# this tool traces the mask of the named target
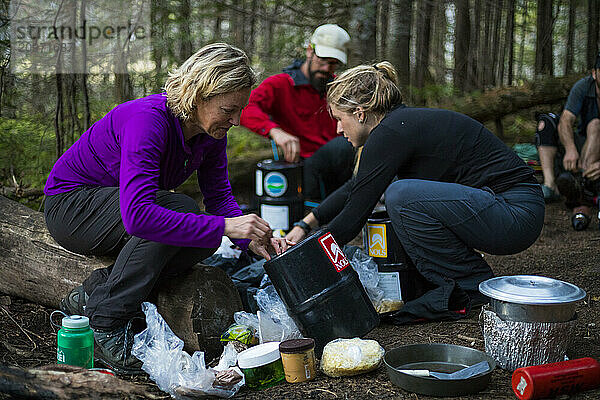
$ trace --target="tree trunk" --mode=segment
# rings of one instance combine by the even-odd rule
[[[499,64],[501,60],[500,54],[500,50],[502,47],[502,39],[500,34],[500,30],[502,19],[503,4],[503,0],[498,0],[495,5],[493,9],[493,14],[494,28],[493,35],[491,67],[490,76],[490,81],[495,87],[502,83],[502,79],[498,79]]]
[[[600,0],[588,0],[588,11],[587,15],[588,19],[587,50],[587,67],[591,68],[594,64],[598,53],[598,42],[600,39],[599,35],[600,13]]]
[[[514,34],[515,13],[515,0],[508,0],[507,9],[507,20],[506,37],[507,39],[505,48],[508,50],[508,64],[507,83],[509,86],[512,85],[514,77],[514,39],[515,33]]]
[[[524,3],[522,13],[521,36],[520,41],[518,63],[518,75],[517,73],[518,78],[523,78],[524,59],[524,55],[525,41],[527,34],[527,28],[528,4],[527,0],[522,3]]]
[[[456,10],[455,46],[454,51],[454,85],[462,94],[467,88],[467,81],[468,73],[471,29],[470,25],[469,4],[469,0],[455,0]]]
[[[410,48],[412,5],[412,0],[399,0],[394,8],[394,18],[396,26],[392,34],[391,59],[398,72],[399,83],[404,90],[410,85]]]
[[[378,22],[377,25],[380,29],[377,29],[377,60],[383,60],[388,58],[388,31],[390,8],[390,0],[377,0],[377,18]]]
[[[434,5],[432,24],[431,43],[432,51],[430,64],[433,70],[432,83],[439,85],[444,85],[446,82],[446,39],[448,28],[448,24],[446,16],[446,1],[437,1]]]
[[[243,17],[239,11],[243,6],[243,0],[232,0],[232,6],[229,11],[230,27],[230,40],[234,45],[239,47],[243,47]]]
[[[433,9],[433,0],[431,1],[423,1],[418,3],[417,18],[416,58],[415,69],[415,86],[418,88],[423,88],[429,79],[429,75],[428,70],[429,66],[431,21],[431,17]],[[417,100],[418,104],[422,103],[425,100],[421,98]]]
[[[190,20],[191,8],[190,4],[190,0],[181,0],[179,11],[180,46],[179,49],[179,53],[180,63],[182,63],[190,57],[193,53],[193,46],[191,38]]]
[[[87,45],[86,40],[83,40],[81,46],[82,44],[82,71],[81,78],[82,92],[84,108],[84,124],[85,122],[84,130],[88,130],[91,125],[91,119],[89,97],[87,83],[88,70],[87,69]],[[86,6],[87,0],[81,0],[80,16],[81,20],[86,21]]]
[[[164,68],[163,63],[166,58],[168,63],[168,51],[167,46],[164,41],[167,29],[166,26],[168,15],[166,0],[152,0],[151,9],[151,36],[150,41],[152,49],[151,54],[156,73],[152,85],[153,92],[157,93],[162,91],[163,81],[162,76],[160,73]]]
[[[474,9],[473,18],[471,26],[471,39],[469,47],[469,51],[468,72],[466,85],[466,91],[470,91],[481,87],[482,85],[478,78],[481,65],[480,51],[481,43],[480,36],[481,38],[481,2],[477,0],[474,0]]]
[[[568,25],[567,38],[565,59],[565,63],[564,74],[566,75],[570,74],[574,72],[573,65],[574,67],[574,48],[575,28],[575,22],[577,6],[577,0],[569,0],[569,10]]]
[[[552,10],[553,12],[552,0],[538,0],[537,4],[536,41],[536,47],[535,70],[536,75],[553,75],[553,45],[552,41],[553,21]]]
[[[54,119],[55,141],[56,145],[55,150],[55,155],[57,160],[62,155],[63,151],[63,142],[64,138],[63,125],[63,85],[62,80],[63,76],[58,70],[55,77],[56,81],[56,88],[57,92],[56,101],[56,106]],[[60,59],[60,55],[59,53],[58,59]]]
[[[355,38],[355,43],[358,43],[358,50],[363,62],[368,63],[375,61],[377,57],[377,40],[376,42],[377,35],[376,31],[377,19],[377,0],[368,0],[360,3],[357,3],[354,9],[354,25],[356,28],[356,33],[351,37]]]
[[[256,50],[256,39],[257,23],[257,19],[256,15],[258,7],[258,0],[252,0],[251,7],[250,30],[246,46],[247,54],[251,60]]]
[[[493,3],[489,2],[484,2],[484,31],[483,40],[481,44],[481,55],[479,65],[480,65],[479,72],[479,82],[483,85],[479,87],[485,87],[490,84],[489,80],[491,65],[490,61],[491,57],[491,43],[490,43],[492,35],[492,11]]]
[[[46,228],[43,215],[7,198],[0,196],[0,292],[19,297],[50,307],[58,308],[60,300],[74,287],[81,284],[94,269],[105,267],[115,261],[109,258],[89,257],[69,252],[57,244],[52,238]],[[227,275],[220,269],[199,264],[184,275],[162,282],[157,301],[158,310],[172,329],[185,343],[185,349],[191,351],[202,350],[206,352],[207,361],[219,355],[222,350],[219,339],[220,335],[233,321],[233,313],[243,308],[237,290]]]

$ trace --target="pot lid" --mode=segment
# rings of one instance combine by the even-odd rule
[[[571,303],[582,299],[586,296],[586,292],[575,285],[562,281],[546,277],[530,275],[516,275],[491,278],[479,284],[479,291],[483,294],[493,299],[520,304],[548,304]]]

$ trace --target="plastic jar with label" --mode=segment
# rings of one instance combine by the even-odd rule
[[[293,339],[282,342],[279,346],[279,350],[281,354],[286,381],[290,383],[295,383],[308,381],[314,379],[316,375],[315,343],[314,339],[308,338],[304,339]]]

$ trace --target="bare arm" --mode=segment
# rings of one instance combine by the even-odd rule
[[[570,111],[565,109],[561,115],[558,130],[560,140],[565,149],[565,155],[563,159],[563,165],[566,170],[571,171],[576,171],[579,158],[579,154],[575,145],[573,126],[577,117]]]
[[[268,136],[275,141],[276,145],[281,148],[284,153],[284,157],[287,162],[298,162],[300,158],[300,143],[298,137],[291,134],[278,127],[273,127],[269,132]]]
[[[298,242],[304,238],[308,234],[301,227],[295,226],[286,236],[285,238],[294,242]],[[319,227],[319,222],[311,211],[308,215],[303,218],[303,221],[308,224],[312,228]]]

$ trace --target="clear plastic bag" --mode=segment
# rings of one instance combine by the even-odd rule
[[[368,295],[376,310],[379,310],[384,299],[384,292],[378,287],[379,279],[378,267],[374,260],[360,249],[357,249],[352,255],[350,259],[350,264],[359,276],[359,279]]]
[[[152,303],[144,302],[141,307],[146,317],[147,328],[135,336],[132,354],[143,362],[142,369],[148,373],[151,379],[155,381],[159,388],[175,398],[181,399],[197,397],[201,394],[228,398],[233,396],[244,383],[243,375],[239,369],[236,371],[243,379],[230,387],[215,387],[215,379],[218,372],[229,369],[237,363],[237,353],[232,346],[227,346],[216,369],[206,368],[203,352],[197,351],[191,356],[183,350],[184,342],[174,334]]]
[[[260,310],[257,314],[259,323],[259,335],[260,343],[272,341],[282,341],[290,339],[302,338],[302,335],[294,321],[289,315],[286,307],[272,284],[268,284],[267,286],[257,291],[256,298]],[[262,283],[266,283],[264,279]]]
[[[234,313],[234,321],[238,324],[247,326],[253,328],[257,333],[259,328],[259,322],[256,314],[249,313],[244,311],[241,311]]]
[[[321,368],[325,374],[331,377],[350,376],[368,372],[376,369],[380,364],[385,352],[376,340],[365,340],[358,338],[352,339],[336,339],[328,343],[324,348],[321,360]]]

